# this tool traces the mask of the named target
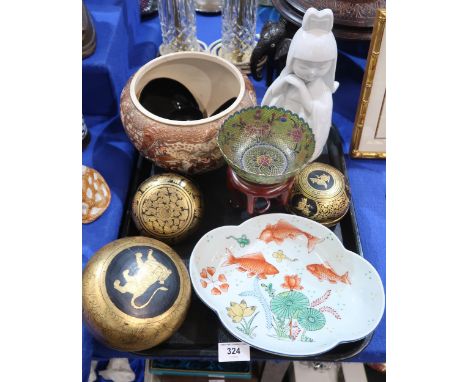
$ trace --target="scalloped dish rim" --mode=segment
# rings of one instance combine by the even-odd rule
[[[194,291],[203,303],[216,313],[219,319],[228,332],[238,339],[259,350],[272,354],[290,357],[308,357],[322,354],[331,350],[340,344],[357,341],[362,339],[373,333],[381,321],[385,310],[385,290],[380,276],[372,264],[362,256],[346,249],[333,231],[323,225],[312,220],[297,216],[283,213],[273,213],[256,216],[245,221],[238,225],[228,225],[215,228],[209,231],[202,236],[194,247],[191,254],[189,264],[189,272]],[[367,270],[377,275],[375,283],[375,292],[377,297],[381,303],[380,311],[376,307],[375,323],[368,325],[363,334],[352,338],[342,337],[333,338],[329,345],[323,348],[307,353],[301,351],[295,352],[283,352],[274,350],[270,350],[258,345],[258,341],[243,333],[242,334],[235,331],[236,326],[228,321],[227,316],[223,310],[226,304],[212,304],[212,301],[205,299],[204,295],[210,293],[199,283],[200,271],[206,269],[196,264],[195,256],[209,235],[215,236],[218,233],[229,231],[239,234],[239,229],[253,224],[260,219],[266,219],[266,217],[271,218],[269,224],[284,219],[287,221],[289,219],[303,221],[308,224],[312,224],[325,230],[333,237],[335,242],[333,245],[339,245],[343,255],[350,256],[354,256],[352,263],[361,262],[363,267],[367,267]],[[344,277],[342,276],[336,275],[336,277]],[[257,274],[256,278],[260,279]],[[305,329],[303,335],[306,333]]]

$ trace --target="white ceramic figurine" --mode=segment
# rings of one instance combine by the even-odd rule
[[[338,88],[339,83],[334,81],[337,57],[337,44],[332,32],[333,20],[333,14],[330,9],[318,10],[314,8],[309,8],[303,18],[302,26],[296,33],[291,42],[285,67],[279,76],[268,89],[263,99],[262,105],[277,106],[294,112],[307,121],[314,133],[316,145],[311,161],[315,160],[321,153],[327,140],[331,125],[333,104],[332,95]]]

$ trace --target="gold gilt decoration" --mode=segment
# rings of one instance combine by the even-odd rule
[[[386,159],[386,152],[367,152],[359,150],[359,145],[360,143],[370,96],[372,89],[374,79],[382,41],[386,23],[386,9],[378,9],[375,19],[375,22],[372,35],[364,78],[363,85],[361,89],[360,100],[356,114],[355,126],[354,126],[351,144],[350,155],[354,158],[363,158]]]
[[[300,198],[298,203],[296,205],[296,209],[302,212],[304,216],[309,216],[310,212],[311,213],[310,209],[311,209],[307,202],[307,198],[305,197],[301,197],[303,198]]]
[[[114,280],[114,288],[118,290],[121,293],[128,293],[132,295],[131,304],[135,309],[143,309],[149,304],[158,291],[166,291],[169,289],[163,286],[155,289],[148,301],[140,306],[136,306],[135,301],[136,299],[144,295],[151,286],[156,283],[164,284],[164,281],[171,275],[172,271],[157,261],[152,255],[153,251],[150,248],[145,263],[142,259],[143,255],[140,251],[135,254],[138,271],[135,276],[129,276],[130,269],[123,270],[123,277],[125,280],[125,285],[121,285],[120,279]]]
[[[134,222],[141,233],[151,236],[169,243],[173,243],[181,241],[193,232],[198,226],[201,220],[203,209],[202,197],[197,187],[188,179],[180,175],[168,173],[164,173],[150,177],[141,184],[135,194],[132,205],[132,214]]]
[[[309,218],[325,225],[330,226],[334,225],[342,219],[348,211],[350,200],[348,187],[345,179],[342,173],[330,165],[317,162],[315,162],[306,166],[301,172],[296,175],[288,200],[288,208],[292,213]]]
[[[190,303],[191,288],[189,276],[186,267],[177,254],[169,246],[155,239],[140,236],[120,239],[108,244],[95,253],[86,266],[83,273],[82,294],[83,319],[93,335],[100,341],[112,348],[124,351],[141,351],[154,347],[169,338],[180,326],[184,320]]]

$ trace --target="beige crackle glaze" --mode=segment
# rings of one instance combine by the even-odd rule
[[[137,71],[128,81],[121,95],[120,114],[127,135],[140,153],[161,167],[180,172],[193,174],[209,171],[220,167],[224,161],[216,142],[217,133],[220,127],[229,116],[241,109],[256,105],[256,95],[252,84],[234,65],[219,57],[197,52],[179,52],[160,57],[149,62]],[[193,121],[175,121],[159,117],[151,113],[142,106],[138,99],[143,88],[149,81],[160,77],[171,78],[180,82],[190,90],[202,109],[209,115],[230,98],[237,97],[235,102],[227,109],[211,117]]]

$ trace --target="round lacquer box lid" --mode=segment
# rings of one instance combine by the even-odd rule
[[[84,269],[82,294],[84,321],[96,338],[110,347],[124,351],[139,351],[148,349],[157,345],[169,338],[181,325],[186,315],[189,306],[191,290],[188,272],[181,259],[169,246],[155,239],[144,237],[129,237],[114,241],[103,247],[93,256]]]
[[[176,174],[168,173],[164,173],[150,177],[140,184],[134,196],[132,206],[132,216],[135,224],[141,233],[150,236],[168,243],[175,243],[183,240],[197,229],[201,221],[203,210],[203,203],[200,191],[194,183],[185,177]]]
[[[329,227],[335,225],[344,217],[348,210],[350,201],[349,187],[343,174],[335,168],[327,164],[317,162],[308,165],[296,175],[289,197],[288,208],[293,213],[311,219]]]

